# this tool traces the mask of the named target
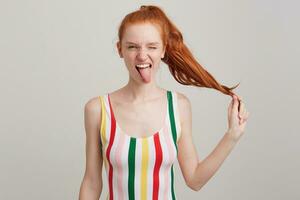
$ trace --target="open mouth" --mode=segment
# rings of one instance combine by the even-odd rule
[[[148,83],[149,82],[151,81],[151,72],[152,74],[151,70],[152,72],[151,67],[153,66],[149,63],[144,63],[146,64],[139,64],[135,65],[136,69],[138,72],[143,81]]]
[[[135,66],[138,71],[142,69],[150,68],[153,66],[150,64],[137,64],[139,65],[135,65]]]

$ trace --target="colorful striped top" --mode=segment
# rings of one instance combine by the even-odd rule
[[[177,158],[177,144],[180,134],[180,121],[177,103],[177,92],[168,90],[166,93],[167,102],[166,114],[164,124],[159,131],[151,135],[144,137],[133,137],[121,130],[115,118],[109,95],[108,93],[99,97],[101,105],[101,128],[100,126],[101,149],[107,177],[109,191],[107,195],[107,199],[114,200],[176,200],[174,188],[174,174],[173,165]]]

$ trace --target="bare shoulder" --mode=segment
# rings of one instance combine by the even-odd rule
[[[177,93],[178,101],[178,106],[181,122],[182,124],[185,120],[189,120],[191,117],[191,102],[189,98],[184,94],[179,92],[175,92]]]
[[[84,106],[85,112],[92,113],[100,113],[101,107],[100,101],[100,97],[98,95],[97,97],[93,97],[88,100],[85,104],[85,108]]]
[[[191,107],[191,103],[189,98],[184,94],[179,92],[175,92],[177,93],[178,101],[178,103],[179,109],[183,110],[184,109],[189,109],[187,108]]]
[[[84,109],[84,113],[86,121],[89,124],[93,126],[99,127],[101,108],[100,98],[101,97],[97,96],[89,99],[85,104]]]

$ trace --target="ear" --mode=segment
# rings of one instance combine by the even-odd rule
[[[123,57],[121,49],[121,45],[119,41],[118,41],[116,45],[117,47],[117,48],[120,58],[124,58]]]

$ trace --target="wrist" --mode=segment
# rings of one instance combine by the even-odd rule
[[[226,139],[230,142],[234,144],[237,143],[237,142],[239,138],[234,135],[236,135],[233,131],[229,130],[227,130],[225,134]]]

